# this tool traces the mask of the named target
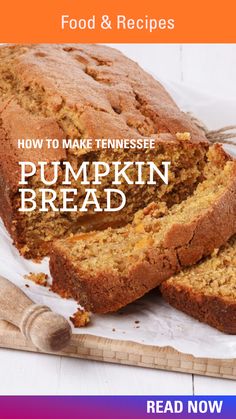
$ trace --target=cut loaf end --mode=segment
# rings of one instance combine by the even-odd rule
[[[194,267],[187,269],[176,276],[164,282],[161,286],[161,291],[163,296],[169,304],[202,322],[214,327],[223,332],[230,334],[236,334],[236,236],[234,236],[226,246],[221,251],[215,251],[213,255]]]
[[[158,202],[150,204],[143,210],[137,212],[132,223],[120,229],[108,229],[101,232],[94,232],[76,235],[70,238],[56,242],[53,248],[50,260],[50,268],[53,279],[53,290],[65,297],[73,297],[88,310],[99,313],[103,313],[115,311],[140,297],[186,267],[194,264],[224,244],[236,231],[236,162],[230,160],[219,145],[209,148],[207,164],[204,169],[204,180],[200,182],[194,193],[182,202],[168,209],[166,205]]]
[[[0,158],[0,215],[15,245],[25,258],[39,258],[48,255],[54,241],[75,233],[106,228],[110,225],[121,226],[131,221],[135,212],[148,204],[157,197],[169,206],[182,200],[195,189],[201,178],[207,144],[207,140],[203,130],[196,126],[188,115],[180,110],[162,85],[119,51],[102,45],[76,44],[59,45],[53,44],[20,45],[0,46],[0,145],[2,152]],[[52,187],[49,197],[56,191],[56,206],[60,211],[49,208],[46,212],[40,212],[41,198],[39,189],[46,189],[38,174],[38,162],[69,162],[76,173],[82,162],[106,162],[111,167],[113,161],[147,162],[152,161],[158,166],[165,160],[171,161],[172,173],[168,188],[163,188],[159,181],[156,186],[144,184],[137,188],[124,182],[120,187],[127,197],[127,206],[114,217],[105,212],[94,213],[94,205],[90,205],[86,214],[78,211],[72,212],[61,211],[63,207],[62,197],[60,191],[64,177],[64,169],[61,163],[61,177]],[[91,139],[93,144],[98,139],[123,139],[132,140],[151,139],[156,140],[156,149],[105,149],[63,148],[63,139],[79,140]],[[37,173],[28,179],[28,187],[36,191],[37,208],[33,211],[19,211],[21,200],[19,192],[20,170],[19,161],[29,161],[37,165]],[[104,177],[97,191],[100,206],[104,207],[106,200],[104,189],[112,187],[111,176]],[[18,149],[18,138],[42,140],[43,148]],[[73,181],[71,187],[78,190],[74,204],[80,208],[86,195],[85,187],[79,182]],[[173,145],[177,133],[187,133],[192,140],[183,145]],[[58,139],[58,148],[48,148],[46,139]],[[93,181],[93,174],[90,170],[89,177]],[[132,177],[132,167],[127,174]]]
[[[85,232],[92,230],[102,230],[108,227],[120,227],[131,222],[136,211],[146,206],[156,198],[161,202],[165,202],[168,207],[180,202],[189,194],[193,192],[197,185],[202,179],[202,174],[206,161],[207,143],[195,144],[190,141],[179,141],[171,135],[157,137],[154,149],[138,150],[109,149],[88,151],[81,156],[68,156],[67,159],[71,164],[76,174],[83,162],[89,162],[88,179],[92,182],[95,177],[94,168],[92,163],[97,161],[108,163],[110,172],[108,176],[101,177],[101,185],[83,185],[81,175],[78,181],[72,178],[70,188],[75,189],[77,194],[74,198],[73,203],[78,209],[72,212],[63,210],[63,197],[62,193],[65,168],[61,166],[59,179],[51,188],[56,192],[57,198],[54,202],[57,212],[51,207],[47,205],[47,212],[42,212],[42,195],[39,191],[49,187],[44,185],[40,179],[38,165],[36,174],[30,178],[29,183],[26,187],[36,191],[36,210],[27,212],[18,212],[22,201],[21,194],[17,191],[14,195],[13,202],[12,218],[8,220],[8,212],[2,213],[2,217],[11,231],[15,243],[21,254],[28,258],[40,258],[48,254],[54,241],[76,233]],[[123,165],[125,161],[138,162],[145,162],[142,176],[144,184],[138,185],[133,184],[137,181],[137,170],[133,164],[126,171],[126,175],[133,183],[129,184],[124,181],[121,185],[115,186],[112,183],[114,179],[114,164],[118,160]],[[105,212],[106,204],[106,191],[110,188],[116,188],[124,193],[126,201],[125,205],[119,212]],[[147,183],[149,179],[148,162],[154,163],[159,170],[163,172],[162,161],[170,162],[168,186],[155,172],[154,179],[156,183],[152,185]],[[80,212],[88,188],[96,188],[96,196],[102,212],[94,212],[94,204],[86,205],[87,212]],[[117,208],[121,203],[119,194],[113,193],[111,200],[111,208]],[[47,193],[46,198],[50,197],[51,193]],[[48,164],[50,170],[52,166]]]

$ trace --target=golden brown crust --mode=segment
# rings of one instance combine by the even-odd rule
[[[209,256],[193,267],[184,270],[184,271],[161,284],[160,289],[163,296],[170,305],[190,315],[195,318],[216,328],[223,332],[230,334],[236,334],[236,290],[235,286],[236,268],[236,234],[221,249],[217,249]]]
[[[1,71],[3,84],[0,90],[0,144],[6,151],[9,162],[7,173],[9,177],[9,187],[15,186],[15,177],[11,176],[11,172],[16,172],[18,168],[18,160],[27,160],[28,156],[33,161],[38,160],[55,161],[65,157],[65,152],[60,149],[42,149],[18,150],[16,144],[17,138],[62,138],[63,132],[60,128],[65,129],[64,118],[68,117],[72,128],[74,123],[71,114],[78,116],[80,120],[76,132],[77,137],[88,138],[140,138],[165,133],[190,132],[192,141],[206,141],[205,135],[191,120],[185,113],[181,112],[163,86],[143,70],[135,63],[116,50],[108,47],[95,45],[60,45],[39,44],[35,45],[18,45],[0,48]]]
[[[15,207],[14,198],[17,192],[20,175],[18,162],[28,160],[32,162],[41,161],[56,161],[68,158],[68,152],[60,148],[56,149],[18,150],[17,145],[17,138],[57,138],[61,144],[61,138],[69,136],[79,138],[140,138],[152,136],[158,142],[167,141],[172,142],[177,132],[190,132],[192,142],[206,142],[205,135],[191,120],[185,113],[181,112],[163,86],[134,63],[118,51],[104,46],[92,45],[14,45],[0,48],[0,147],[2,151],[0,159],[0,215],[21,253],[28,257],[36,257],[39,253],[35,249],[29,248],[22,223]],[[40,256],[47,253],[49,244],[39,240]]]
[[[193,222],[186,224],[173,224],[166,234],[161,247],[150,247],[146,254],[146,258],[133,266],[128,275],[111,273],[109,270],[92,275],[87,271],[81,270],[80,266],[70,256],[63,246],[63,242],[56,242],[50,260],[50,269],[53,279],[53,289],[63,296],[70,296],[74,298],[88,310],[100,313],[114,311],[139,298],[185,267],[192,265],[224,244],[236,231],[236,161],[231,180],[225,192],[201,215],[196,217]]]
[[[11,97],[0,109],[0,147],[3,152],[0,159],[0,177],[8,191],[9,195],[15,193],[19,187],[20,173],[19,161],[29,161],[36,164],[40,161],[50,162],[63,160],[67,157],[65,151],[61,146],[61,141],[63,137],[63,132],[56,121],[52,117],[46,118],[40,115],[31,114],[23,108]],[[41,149],[37,148],[24,149],[18,148],[18,139],[22,138],[37,139],[57,138],[61,147],[55,149],[47,147],[45,140]]]
[[[214,296],[204,295],[204,293],[196,292],[190,287],[182,286],[172,281],[165,281],[160,287],[162,295],[169,304],[175,308],[182,311],[198,320],[216,328],[221,331],[228,334],[236,334],[236,302],[229,301],[225,298],[218,296]]]

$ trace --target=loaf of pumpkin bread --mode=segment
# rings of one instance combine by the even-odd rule
[[[167,207],[180,202],[193,192],[197,185],[202,179],[202,174],[206,161],[207,144],[204,133],[192,123],[189,117],[179,109],[167,92],[155,79],[144,71],[135,63],[116,50],[104,46],[92,45],[36,45],[0,46],[0,214],[20,253],[27,258],[39,258],[48,254],[52,244],[56,239],[65,237],[75,233],[113,226],[121,226],[131,221],[135,212],[155,200],[166,203]],[[159,166],[163,160],[170,160],[171,164],[169,185],[148,185],[132,186],[125,184],[121,185],[128,199],[124,209],[116,213],[94,212],[94,205],[88,206],[88,212],[56,212],[51,208],[46,212],[41,212],[38,190],[44,188],[37,173],[29,178],[27,187],[37,192],[37,208],[30,212],[19,212],[20,204],[19,186],[20,174],[19,161],[28,161],[37,165],[39,161],[45,162],[66,161],[70,162],[75,171],[83,161],[104,161],[111,165],[113,161],[152,161]],[[90,138],[93,142],[96,138],[135,139],[154,138],[156,146],[153,150],[63,149],[61,143],[64,138],[77,139]],[[18,148],[17,139],[58,139],[59,147],[55,149],[46,147],[26,149]],[[104,189],[110,187],[111,180],[105,177],[98,187],[98,194],[103,206],[104,198]],[[192,141],[185,143],[176,141],[176,133],[188,132]],[[78,207],[85,196],[85,187],[79,184],[71,186],[78,188],[77,201]],[[53,186],[57,193],[61,186],[59,181]],[[58,205],[62,199],[58,192]],[[63,167],[61,167],[61,178],[63,178]]]
[[[171,306],[186,313],[200,321],[208,324],[228,334],[236,334],[236,236],[234,236],[224,248],[220,250],[215,249],[213,255],[200,263],[196,266],[185,270],[174,277],[164,282],[161,286],[161,291],[163,296]]]
[[[207,156],[208,160],[204,170],[204,180],[199,183],[194,193],[185,200],[169,209],[163,203],[162,207],[153,203],[143,210],[137,212],[132,223],[120,229],[108,229],[102,232],[93,232],[85,234],[76,235],[68,239],[59,241],[54,244],[50,260],[50,268],[53,279],[53,290],[65,297],[72,297],[88,310],[100,313],[115,311],[142,296],[184,268],[194,264],[224,244],[236,231],[236,161],[232,161],[224,152],[220,146],[211,146]]]

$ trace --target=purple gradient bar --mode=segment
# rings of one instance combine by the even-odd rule
[[[0,399],[0,419],[24,418],[25,419],[113,419],[135,419],[159,417],[172,418],[197,418],[204,417],[204,418],[236,419],[236,396],[169,396],[68,396],[2,396]]]

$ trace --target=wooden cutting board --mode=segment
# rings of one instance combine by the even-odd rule
[[[220,359],[196,358],[191,355],[181,353],[169,347],[162,347],[139,344],[134,342],[111,339],[107,339],[91,335],[82,334],[84,335],[73,335],[70,344],[61,352],[54,354],[56,355],[81,358],[121,364],[152,368],[173,371],[223,378],[236,379],[236,359]],[[20,333],[19,329],[4,321],[0,321],[0,347],[42,353]]]

